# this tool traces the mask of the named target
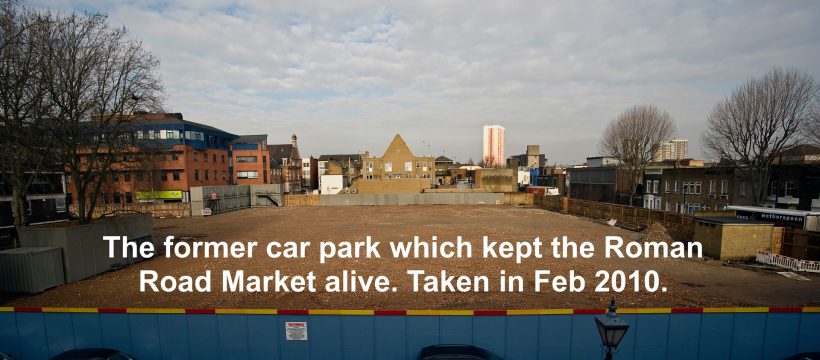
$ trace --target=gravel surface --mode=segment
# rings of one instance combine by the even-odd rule
[[[331,309],[521,309],[544,308],[601,308],[613,294],[621,307],[805,306],[820,304],[820,277],[810,274],[808,282],[790,280],[771,271],[725,266],[721,262],[696,259],[607,259],[602,255],[606,235],[621,236],[624,240],[669,241],[663,226],[652,226],[642,234],[572,216],[536,209],[505,206],[420,206],[303,207],[251,209],[203,218],[181,219],[160,219],[155,222],[155,235],[161,239],[173,234],[179,241],[259,241],[251,259],[182,259],[159,256],[124,269],[110,272],[76,283],[52,289],[38,295],[7,300],[6,306],[228,308]],[[482,259],[482,238],[485,234],[495,241],[532,242],[537,236],[545,243],[564,235],[574,242],[591,241],[597,252],[593,258],[555,259],[550,252],[542,259],[528,258],[517,264],[515,259]],[[222,270],[244,270],[246,275],[273,275],[276,270],[288,276],[315,273],[317,292],[258,292],[222,293]],[[472,244],[473,258],[393,259],[390,252],[389,241],[411,241],[415,234],[425,241],[436,235],[439,241],[454,241],[459,235]],[[407,274],[408,269],[424,270],[428,274],[438,275],[442,269],[453,275],[486,275],[489,280],[489,292],[435,293],[413,292],[413,277]],[[140,270],[155,270],[162,276],[202,275],[207,269],[212,272],[211,293],[167,293],[139,292]],[[666,292],[632,291],[633,282],[627,282],[626,291],[601,293],[594,291],[599,282],[594,275],[601,269],[611,271],[622,270],[627,274],[639,269],[641,280],[648,270],[659,272],[659,289],[665,286]],[[354,270],[362,276],[386,276],[396,291],[379,292],[329,293],[324,291],[325,276],[342,274],[343,270]],[[368,235],[379,242],[380,259],[330,259],[324,264],[319,264],[319,242],[361,241]],[[572,271],[586,279],[586,286],[582,292],[555,292],[549,283],[541,292],[534,292],[535,270],[550,270],[552,275],[567,275]],[[305,259],[270,259],[265,252],[266,244],[272,242],[309,241]],[[524,292],[500,292],[499,273],[503,270],[506,274],[523,276]]]

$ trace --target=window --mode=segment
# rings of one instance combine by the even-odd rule
[[[208,156],[206,151],[204,154],[203,152],[203,162],[208,162]]]
[[[132,192],[126,192],[125,195],[125,202],[129,204],[133,202]]]
[[[676,180],[675,179],[674,186],[674,193],[679,193],[680,191],[680,183]]]
[[[721,183],[721,196],[725,196],[728,195],[729,180],[722,180]]]
[[[373,164],[369,162],[366,162],[365,165],[365,172],[368,173],[372,173],[373,171]]]
[[[798,184],[793,181],[786,181],[785,183],[784,196],[793,196],[797,194],[798,186],[796,185]]]
[[[130,172],[124,172],[124,181],[126,182],[130,182],[131,180],[131,176]]]
[[[198,152],[194,151],[193,154],[193,159],[194,161],[198,161]]]
[[[221,155],[221,161],[224,165],[225,161],[225,155]]]
[[[212,156],[212,160],[215,164],[217,160],[216,159],[216,154],[213,154]]]
[[[198,182],[200,178],[199,177],[199,171],[197,168],[194,172],[196,182],[197,180]]]
[[[405,162],[405,171],[409,171],[408,172],[413,170],[413,162]]]
[[[258,171],[240,171],[238,172],[237,173],[237,178],[240,179],[257,179],[258,177]]]
[[[119,204],[121,200],[120,195],[119,193],[113,193],[113,203],[115,204]]]
[[[173,173],[173,180],[175,181],[179,181],[180,179],[180,171],[178,170],[174,170]]]
[[[745,180],[740,180],[739,183],[739,192],[740,196],[746,196],[746,187]]]
[[[119,180],[119,173],[115,172],[114,171],[111,175],[111,177],[113,182],[118,182]]]
[[[658,194],[659,190],[659,180],[654,180],[653,182],[652,180],[653,189],[652,193],[657,194]]]
[[[384,170],[387,172],[392,172],[392,162],[385,162],[384,165]]]
[[[236,156],[235,158],[236,163],[256,163],[257,161],[257,157],[255,156]]]
[[[664,183],[665,187],[665,193],[669,193],[670,191],[669,181],[667,179]],[[668,205],[667,207],[667,212],[668,210]]]
[[[161,179],[162,181],[166,181],[168,180],[167,171],[162,171],[161,174]]]
[[[204,170],[204,178],[206,181],[209,180],[209,172],[208,170]],[[207,160],[207,157],[206,158]]]
[[[218,172],[217,170],[213,170],[213,178],[214,180],[218,180]]]
[[[179,160],[179,154],[175,152],[173,153],[172,154],[172,160],[176,161]]]
[[[696,194],[700,195],[702,190],[702,182],[701,182],[697,181],[699,182],[694,182],[694,194]]]
[[[166,161],[166,155],[165,153],[161,153],[160,156],[160,161]]]
[[[715,195],[716,193],[716,184],[715,180],[710,180],[709,183],[709,190],[708,194],[711,195]]]
[[[166,139],[176,139],[178,134],[176,131],[170,130],[166,130],[166,134],[165,135]]]

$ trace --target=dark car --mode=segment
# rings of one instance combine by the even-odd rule
[[[101,348],[87,348],[85,349],[76,349],[64,352],[52,358],[52,360],[135,360],[134,358],[117,350]]]
[[[452,344],[450,345],[435,345],[426,347],[421,350],[419,358],[421,360],[503,360],[502,358],[487,350],[471,345]]]
[[[0,352],[0,360],[15,360],[14,358],[9,355],[8,355],[4,353]]]
[[[806,353],[801,353],[787,357],[783,360],[820,360],[820,352],[810,352]]]

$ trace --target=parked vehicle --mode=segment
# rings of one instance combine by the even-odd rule
[[[426,347],[421,350],[419,358],[421,360],[503,360],[502,358],[487,350],[476,346],[460,344],[447,344],[445,345],[435,345]]]
[[[136,360],[132,357],[115,349],[97,348],[85,348],[83,349],[75,349],[64,352],[52,358],[51,360]]]
[[[4,353],[0,352],[0,360],[15,360],[14,358],[9,355],[8,355]]]

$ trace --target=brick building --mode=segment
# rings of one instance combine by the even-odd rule
[[[262,184],[266,184],[270,183],[270,171],[271,173],[270,153],[267,147],[267,135],[244,135],[234,139],[231,143],[231,155],[233,170],[233,184],[241,185]]]
[[[435,181],[435,158],[430,156],[419,157],[414,155],[406,143],[399,134],[396,134],[382,157],[363,157],[361,170],[362,176],[357,185],[359,193],[376,193],[380,194],[401,193],[417,193],[432,187]]]
[[[284,193],[297,194],[302,192],[302,159],[299,153],[297,141],[297,136],[293,133],[290,144],[276,144],[267,146],[270,154],[271,163],[271,168],[279,170],[279,180],[274,180],[270,183],[280,183],[284,184]]]
[[[109,179],[105,181],[98,196],[100,203],[165,202],[188,201],[190,187],[198,186],[225,185],[231,183],[230,154],[230,142],[238,136],[210,126],[185,120],[181,113],[161,113],[157,114],[142,114],[137,117],[131,116],[123,120],[131,121],[129,137],[134,141],[135,146],[125,153],[114,155],[120,157]],[[76,197],[76,191],[69,181],[67,187],[70,199]],[[81,161],[89,161],[91,155],[80,153]]]
[[[736,169],[726,166],[708,166],[704,167],[690,167],[668,168],[663,170],[661,183],[662,187],[662,194],[663,210],[691,214],[699,210],[716,210],[723,209],[729,205],[752,205],[753,199],[751,192],[751,185],[745,181]]]

